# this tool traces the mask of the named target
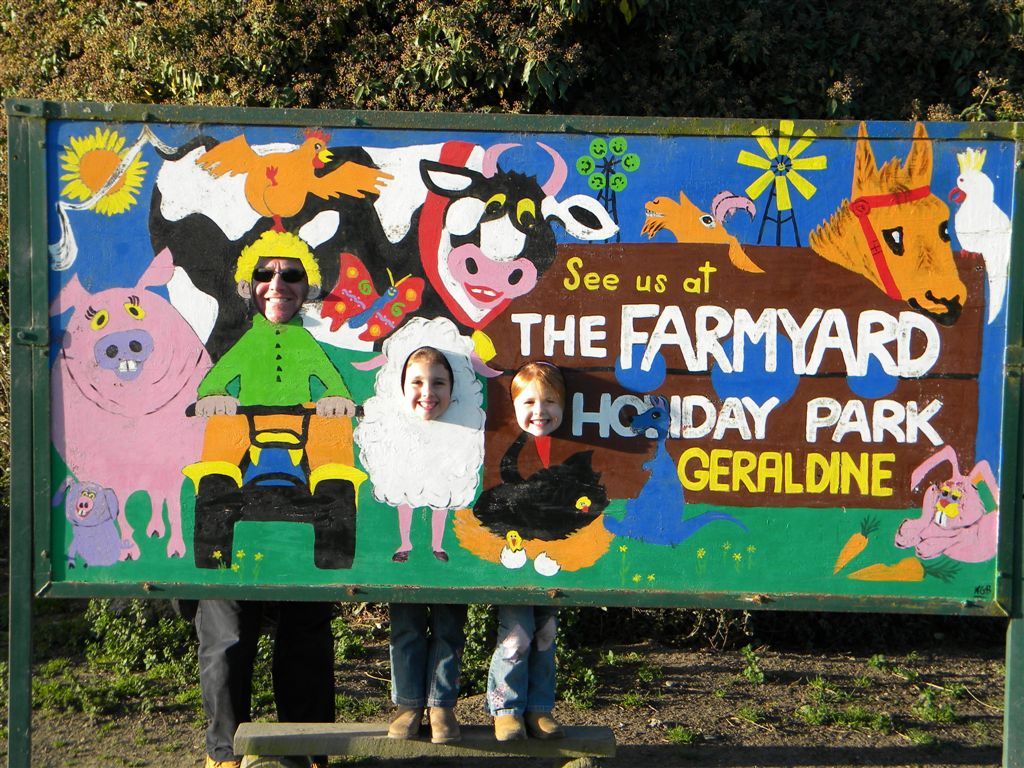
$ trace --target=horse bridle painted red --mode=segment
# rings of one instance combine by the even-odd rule
[[[858,219],[867,241],[878,275],[886,294],[893,299],[902,301],[902,293],[896,285],[888,265],[877,234],[870,221],[869,215],[871,210],[914,202],[930,195],[930,185],[925,185],[907,191],[887,194],[862,196],[855,199],[850,203],[850,210]]]

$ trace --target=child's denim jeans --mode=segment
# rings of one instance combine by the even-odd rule
[[[454,707],[459,693],[461,661],[465,640],[464,628],[468,606],[444,604],[431,605],[413,604],[390,604],[390,652],[392,676],[392,700],[396,705],[412,707]]]
[[[549,606],[517,606],[499,606],[497,647],[492,657],[488,678],[487,707],[492,716],[513,714],[521,716],[526,712],[551,712],[555,699],[555,687],[557,608]]]

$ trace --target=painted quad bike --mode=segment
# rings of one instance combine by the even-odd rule
[[[320,569],[343,569],[352,567],[356,542],[356,519],[358,488],[367,475],[353,466],[334,463],[310,469],[307,447],[310,423],[316,409],[301,405],[288,407],[270,406],[238,406],[235,418],[244,417],[248,424],[248,446],[238,464],[221,461],[202,461],[184,468],[196,487],[194,541],[194,559],[198,568],[231,567],[235,524],[239,522],[289,522],[310,524],[314,531],[314,564]],[[206,429],[223,429],[228,423],[213,416]],[[190,406],[187,413],[194,416],[194,406]]]

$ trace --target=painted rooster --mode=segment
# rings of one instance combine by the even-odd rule
[[[309,194],[325,199],[346,195],[360,199],[368,193],[377,194],[391,176],[377,169],[348,161],[320,176],[317,171],[326,167],[333,155],[327,147],[329,135],[321,130],[306,130],[304,142],[293,150],[261,153],[252,149],[243,134],[218,144],[199,157],[197,164],[215,177],[246,174],[244,192],[249,205],[259,214],[273,219],[275,231],[283,231],[282,220],[300,213]]]
[[[954,216],[954,228],[962,248],[982,255],[985,262],[989,293],[988,323],[992,322],[1001,310],[1007,283],[1011,229],[1009,217],[994,202],[994,186],[992,180],[981,170],[985,159],[986,151],[969,148],[964,152],[956,154],[960,170],[955,187],[949,192],[949,200],[961,205]]]

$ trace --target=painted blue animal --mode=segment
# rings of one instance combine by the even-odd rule
[[[649,396],[650,407],[631,419],[630,426],[634,433],[643,434],[651,428],[657,432],[657,446],[654,456],[643,464],[643,469],[650,472],[650,476],[637,497],[627,501],[625,514],[621,522],[606,516],[605,526],[611,533],[653,544],[674,546],[687,539],[708,523],[719,520],[731,522],[746,531],[746,526],[733,516],[721,512],[709,511],[691,518],[685,518],[685,504],[684,491],[678,476],[675,464],[666,447],[670,423],[670,414],[668,400],[661,396]]]

